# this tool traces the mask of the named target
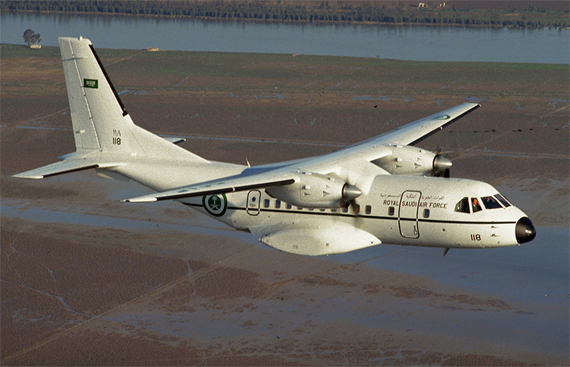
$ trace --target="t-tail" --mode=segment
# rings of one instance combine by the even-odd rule
[[[35,179],[92,168],[113,169],[125,164],[134,158],[150,161],[162,160],[195,163],[208,163],[208,161],[174,144],[172,139],[166,139],[153,134],[135,125],[105,71],[90,41],[84,38],[62,38],[59,41],[70,108],[76,152],[60,157],[63,161],[15,175],[14,177]]]

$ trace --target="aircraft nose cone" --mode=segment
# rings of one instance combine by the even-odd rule
[[[533,240],[536,235],[536,231],[531,221],[528,217],[523,217],[518,220],[515,229],[515,233],[516,239],[519,244],[525,243]]]

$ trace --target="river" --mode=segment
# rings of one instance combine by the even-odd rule
[[[161,18],[120,16],[23,13],[2,12],[0,42],[11,44],[23,44],[23,32],[29,28],[42,35],[41,45],[56,46],[58,36],[83,36],[90,39],[99,48],[145,49],[150,46],[166,50],[279,53],[366,57],[419,61],[508,62],[555,64],[568,64],[570,56],[570,32],[566,30],[545,29],[519,30],[492,28],[363,25],[305,24],[201,20],[184,18]]]

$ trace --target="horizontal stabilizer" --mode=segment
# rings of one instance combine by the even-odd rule
[[[281,251],[300,255],[317,256],[343,253],[381,244],[380,240],[370,233],[343,222],[329,222],[328,224],[311,227],[281,224],[277,226],[273,225],[251,227],[250,232],[260,241],[268,245]]]
[[[186,141],[187,140],[186,138],[174,137],[164,137],[162,138],[174,144],[178,144]]]
[[[66,160],[58,162],[35,169],[14,175],[12,177],[31,179],[41,179],[47,177],[68,173],[84,170],[95,168],[109,168],[117,166],[119,165],[115,163],[110,163],[106,164],[96,163],[92,160],[76,160],[66,159]]]

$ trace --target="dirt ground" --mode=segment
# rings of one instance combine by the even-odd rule
[[[238,232],[174,203],[129,207],[118,200],[148,192],[141,185],[100,179],[89,171],[37,181],[17,180],[10,175],[54,162],[58,156],[75,151],[59,50],[47,47],[39,51],[2,45],[1,122],[1,365],[278,365],[329,364],[530,365],[568,365],[567,255],[560,274],[542,273],[552,265],[528,268],[525,290],[516,293],[501,276],[500,269],[509,269],[512,279],[525,267],[512,266],[514,252],[479,252],[473,256],[451,252],[443,261],[440,253],[386,246],[342,257],[308,258],[281,253],[257,243],[250,234]],[[209,159],[258,164],[322,154],[359,141],[465,101],[479,102],[483,107],[422,143],[423,148],[444,151],[453,161],[452,175],[490,182],[531,217],[536,225],[558,234],[554,245],[567,244],[569,213],[569,73],[567,65],[452,63],[418,63],[389,60],[306,56],[98,50],[102,60],[135,123],[155,133],[188,138],[182,146]],[[561,274],[566,283],[544,285]],[[389,262],[408,264],[399,270],[388,267]],[[455,273],[460,283],[439,279]],[[492,253],[497,265],[485,258]],[[517,329],[530,324],[534,329]]]

